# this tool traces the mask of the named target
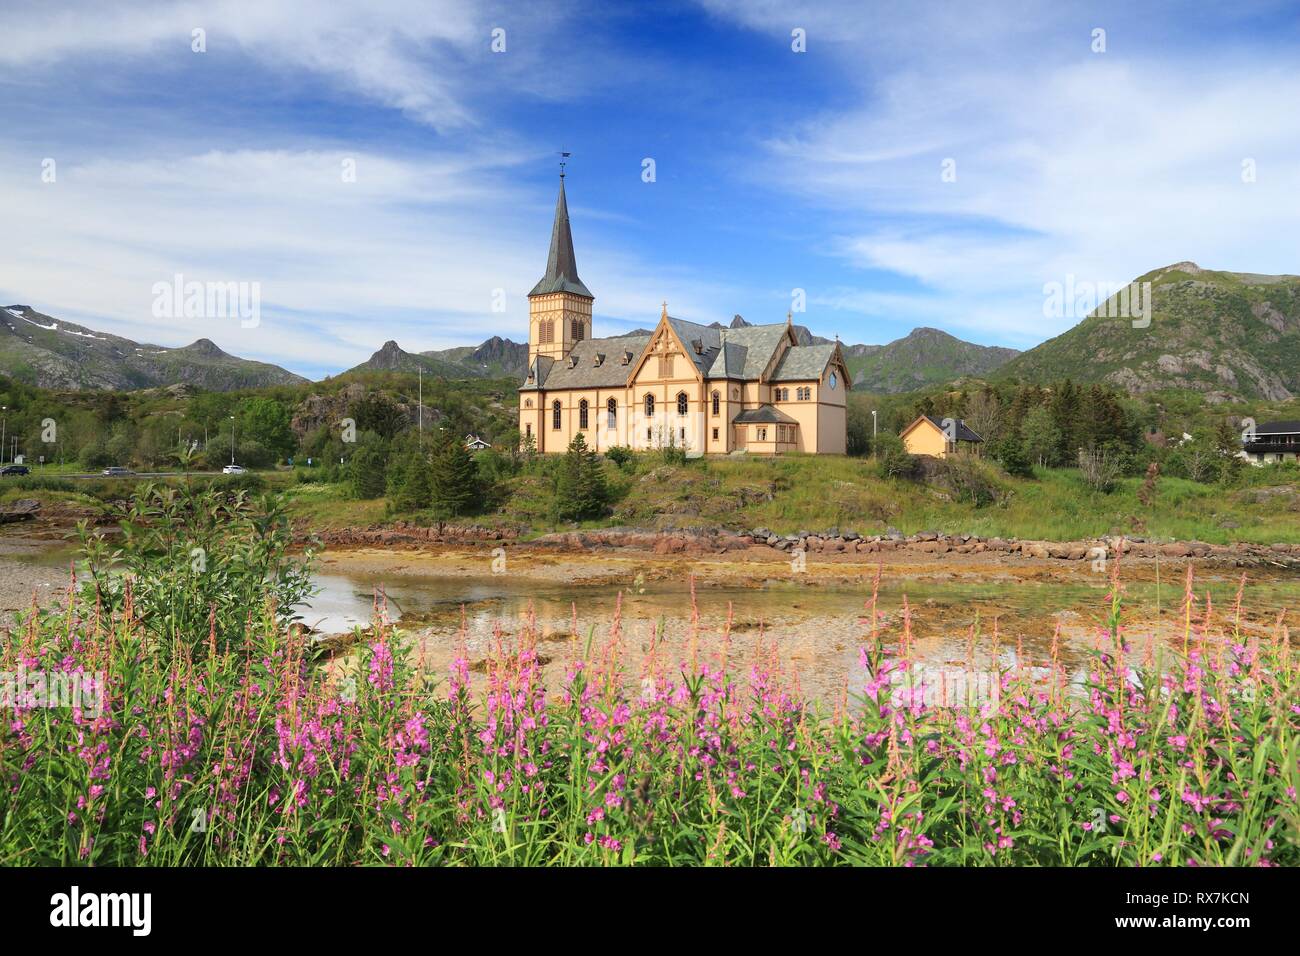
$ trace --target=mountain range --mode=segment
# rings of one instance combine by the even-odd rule
[[[305,382],[304,378],[275,365],[243,359],[227,354],[206,337],[182,347],[170,348],[135,341],[48,316],[25,305],[12,305],[0,308],[0,373],[48,389],[131,390],[185,383],[208,390],[219,391]]]
[[[982,346],[960,340],[938,329],[918,328],[907,336],[885,345],[850,345],[842,348],[856,388],[880,392],[895,393],[948,382],[964,376],[986,376],[1020,353],[1010,348]],[[417,353],[403,351],[397,343],[390,340],[366,361],[348,371],[413,371],[422,367],[426,373],[443,377],[522,376],[527,366],[527,345],[495,336],[476,348],[465,347]],[[803,325],[792,326],[799,344],[830,344],[833,340],[814,335]],[[714,328],[742,328],[753,324],[736,314],[728,325],[712,322]],[[650,330],[634,330],[649,335]]]
[[[1007,378],[1044,383],[1069,378],[1081,383],[1104,382],[1131,393],[1182,388],[1202,393],[1210,401],[1249,399],[1284,400],[1300,395],[1300,276],[1208,271],[1189,261],[1154,270],[1134,281],[1151,284],[1145,322],[1108,316],[1104,303],[1065,332],[1025,352],[970,343],[935,328],[920,328],[886,345],[842,345],[856,389],[898,394],[963,378]],[[0,310],[0,372],[43,387],[59,389],[135,389],[183,383],[211,390],[227,390],[307,381],[281,367],[231,356],[205,338],[178,349],[147,345],[56,319],[17,304]],[[391,340],[349,372],[422,370],[430,376],[450,378],[520,377],[526,368],[528,345],[495,336],[478,345],[410,353]],[[796,324],[795,335],[803,345],[831,342]],[[739,314],[730,321],[731,329],[750,325]]]

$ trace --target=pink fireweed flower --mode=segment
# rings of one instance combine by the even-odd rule
[[[393,666],[393,658],[390,649],[382,638],[370,646],[371,654],[369,669],[368,682],[378,691],[382,693],[388,692],[394,687]]]

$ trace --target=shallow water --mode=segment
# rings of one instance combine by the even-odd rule
[[[860,585],[783,578],[754,582],[754,587],[701,585],[696,588],[697,625],[693,623],[689,580],[680,580],[568,586],[506,575],[473,578],[372,572],[363,574],[321,573],[316,578],[320,591],[303,611],[304,620],[326,634],[370,623],[376,599],[387,602],[388,616],[416,635],[433,667],[446,663],[459,639],[463,609],[466,650],[471,661],[486,655],[496,643],[526,628],[531,614],[540,641],[598,645],[607,640],[621,593],[621,640],[633,663],[656,651],[679,659],[694,654],[745,664],[776,657],[783,667],[797,672],[802,689],[821,699],[834,699],[859,671],[858,650],[869,638],[870,577]],[[896,644],[902,633],[904,598],[910,615],[914,657],[936,682],[961,682],[961,675],[1016,663],[1018,651],[1027,664],[1046,664],[1057,634],[1059,660],[1073,679],[1080,679],[1088,652],[1096,646],[1108,619],[1110,586],[1104,575],[1081,574],[1071,581],[1026,581],[1009,576],[980,580],[943,580],[943,576],[890,580],[886,571],[878,600],[882,641]],[[1183,583],[1130,582],[1123,587],[1128,638],[1139,655],[1152,640],[1181,641]],[[1300,579],[1262,575],[1245,593],[1255,627],[1300,604]],[[1229,620],[1240,577],[1204,574],[1196,580],[1198,622],[1208,591],[1220,626]],[[583,649],[558,647],[549,653],[560,657]],[[724,624],[731,617],[729,640],[724,641]]]
[[[683,658],[696,653],[735,664],[767,660],[774,650],[782,666],[797,671],[803,690],[823,698],[834,696],[859,673],[858,650],[870,637],[869,605],[874,569],[863,565],[859,582],[830,581],[813,575],[790,577],[758,564],[746,585],[701,583],[696,588],[694,625],[689,580],[628,578],[614,583],[563,584],[520,575],[461,575],[325,570],[313,576],[318,592],[299,610],[304,622],[323,634],[346,632],[372,623],[376,601],[386,602],[388,618],[415,636],[432,667],[444,667],[458,645],[464,613],[466,650],[471,660],[484,658],[499,639],[507,640],[531,624],[547,656],[557,661],[584,649],[561,645],[607,642],[621,594],[621,636],[632,663],[653,652]],[[1060,663],[1077,676],[1108,619],[1110,584],[1105,575],[1089,573],[1086,562],[1073,562],[1061,579],[1030,579],[997,570],[959,574],[937,562],[934,571],[921,576],[883,573],[878,603],[881,640],[898,643],[906,598],[916,661],[948,675],[988,668],[995,656],[1001,667],[1014,664],[1018,648],[1028,664],[1046,663],[1056,635]],[[1127,636],[1138,654],[1153,640],[1182,643],[1183,576],[1169,574],[1158,584],[1149,575],[1123,583]],[[1279,618],[1293,630],[1300,627],[1300,575],[1252,569],[1244,597],[1247,627],[1257,634],[1274,634]],[[1207,594],[1214,605],[1217,630],[1230,629],[1240,572],[1197,567],[1195,621],[1201,621]],[[50,545],[5,555],[8,561],[66,567],[72,552],[66,546]],[[730,617],[729,641],[723,638]]]

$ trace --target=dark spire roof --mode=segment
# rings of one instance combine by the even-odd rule
[[[590,298],[595,298],[578,277],[562,174],[560,183],[546,272],[529,294],[535,295],[559,292],[569,292]]]

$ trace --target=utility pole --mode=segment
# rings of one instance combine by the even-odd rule
[[[423,425],[422,383],[422,366],[417,366],[418,378],[418,423],[420,444],[422,445]]]
[[[0,465],[4,464],[3,460],[5,447],[5,440],[4,432],[7,425],[7,406],[0,406]]]
[[[235,465],[235,415],[230,415],[232,435],[231,454],[231,465]]]

